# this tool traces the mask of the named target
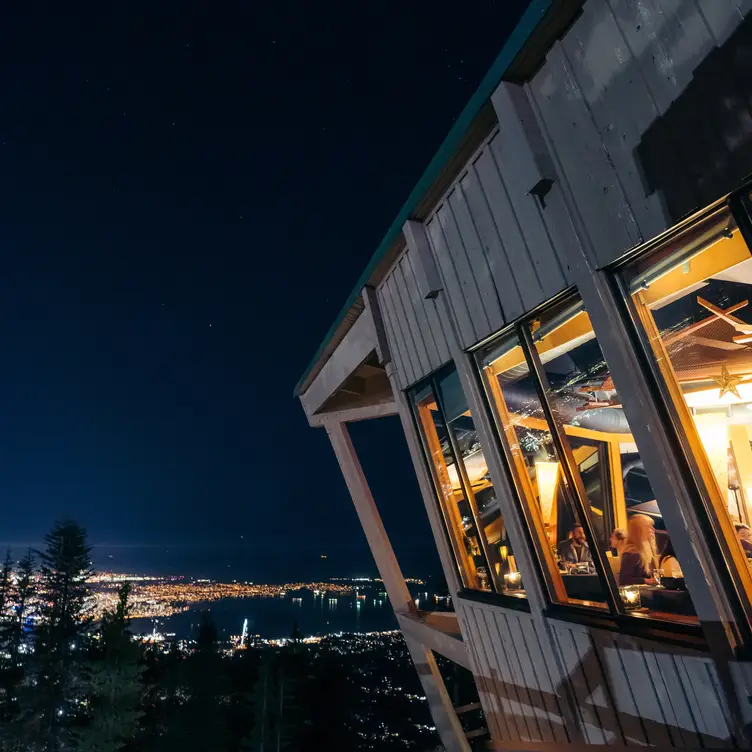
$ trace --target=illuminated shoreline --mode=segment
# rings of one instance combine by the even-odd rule
[[[206,579],[187,579],[175,577],[156,577],[115,573],[102,573],[89,578],[89,583],[92,587],[92,611],[95,619],[101,618],[103,613],[114,610],[117,602],[119,587],[126,582],[131,584],[130,602],[132,619],[163,618],[187,611],[199,604],[229,599],[266,598],[285,597],[289,592],[310,591],[316,596],[356,596],[362,588],[373,586],[383,587],[381,580],[376,578],[338,578],[327,581],[311,582],[295,582],[276,584],[245,582],[222,582]],[[408,582],[423,585],[423,581],[412,578]]]

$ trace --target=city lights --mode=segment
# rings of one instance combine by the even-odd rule
[[[278,584],[262,584],[250,582],[235,582],[227,583],[204,579],[187,579],[176,577],[157,577],[112,573],[103,573],[89,579],[93,591],[91,609],[95,619],[100,618],[105,612],[114,610],[117,603],[119,585],[125,582],[133,583],[129,600],[131,607],[131,618],[165,618],[188,610],[197,604],[218,601],[224,599],[285,597],[288,592],[310,590],[316,595],[328,595],[336,604],[336,596],[349,596],[355,593],[354,587],[345,579],[327,582],[297,582]]]

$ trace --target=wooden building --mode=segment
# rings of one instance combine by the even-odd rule
[[[493,748],[509,750],[652,746],[663,748],[749,748],[752,738],[752,350],[752,207],[747,180],[752,167],[752,0],[534,0],[381,243],[295,391],[312,425],[326,429],[432,708],[446,750],[471,749],[436,667],[435,652],[469,668],[474,673]],[[454,614],[423,614],[410,596],[348,434],[347,423],[399,414],[454,605]]]

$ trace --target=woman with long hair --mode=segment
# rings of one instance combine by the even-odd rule
[[[653,585],[657,583],[654,574],[657,550],[656,549],[654,523],[652,519],[645,515],[638,514],[629,519],[627,527],[627,541],[623,550],[619,578],[619,584],[623,586],[643,584]]]

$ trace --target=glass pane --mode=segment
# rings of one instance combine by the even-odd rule
[[[425,448],[429,456],[435,483],[441,502],[442,512],[464,587],[477,590],[491,590],[488,567],[477,533],[471,509],[465,496],[444,420],[440,412],[436,398],[432,390],[426,389],[415,397],[418,420]]]
[[[536,383],[528,368],[519,340],[514,335],[494,344],[481,354],[485,380],[500,430],[506,438],[506,447],[516,486],[541,557],[552,598],[558,602],[606,608],[606,600],[600,580],[594,568],[589,542],[585,536],[562,471],[561,464],[538,394]]]
[[[438,388],[452,440],[459,458],[475,516],[481,528],[481,541],[485,548],[490,567],[490,573],[497,591],[517,595],[523,594],[521,579],[488,469],[484,453],[457,374],[453,372],[438,381]]]
[[[731,567],[744,587],[752,594],[749,564],[752,553],[752,445],[752,323],[752,309],[748,308],[752,292],[752,257],[728,210],[724,208],[670,240],[662,249],[630,266],[625,275],[632,301],[648,339],[683,433],[682,437],[698,478],[705,487],[708,509]]]
[[[530,325],[534,344],[546,376],[548,402],[561,424],[579,474],[577,481],[585,498],[597,544],[608,561],[617,585],[631,590],[622,593],[630,612],[677,620],[694,619],[694,611],[682,578],[678,576],[661,581],[661,571],[678,570],[661,512],[651,488],[608,366],[603,357],[588,315],[581,301],[577,299],[548,310]],[[671,560],[666,556],[660,564],[663,553],[671,554]]]

